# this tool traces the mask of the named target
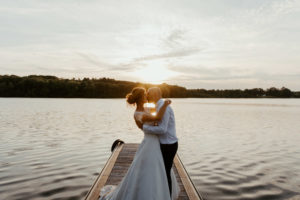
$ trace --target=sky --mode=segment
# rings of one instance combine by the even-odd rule
[[[0,74],[13,74],[23,76],[32,74],[53,75],[64,78],[79,78],[88,77],[92,78],[109,77],[114,79],[144,82],[176,84],[189,88],[222,89],[233,89],[281,87],[285,86],[293,90],[300,90],[300,0],[294,0],[150,0],[49,0],[0,0]]]

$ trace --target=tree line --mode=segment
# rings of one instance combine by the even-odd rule
[[[141,86],[146,88],[157,86],[161,88],[164,97],[173,98],[268,98],[300,98],[300,92],[294,92],[285,87],[279,88],[272,87],[265,90],[261,88],[257,88],[241,90],[240,89],[220,90],[192,89],[187,89],[183,87],[175,85],[170,85],[165,83],[157,85],[126,81],[115,80],[108,78],[95,78],[71,79],[59,78],[55,76],[31,75],[22,77],[14,75],[0,75],[0,97],[24,97],[71,98],[124,98],[134,87]]]

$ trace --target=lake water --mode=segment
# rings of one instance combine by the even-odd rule
[[[199,192],[208,200],[263,199],[287,199],[300,194],[300,100],[294,99],[173,99],[172,106],[174,110],[177,124],[177,135],[179,139],[179,154]],[[111,144],[114,140],[119,138],[127,142],[140,142],[144,135],[135,125],[133,118],[134,109],[126,104],[124,99],[50,99],[0,98],[0,199],[82,199],[89,189],[109,157]]]

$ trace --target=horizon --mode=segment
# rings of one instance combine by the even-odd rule
[[[252,0],[237,1],[229,0],[225,2],[219,0],[205,1],[191,0],[183,2],[178,0],[154,1],[133,1],[129,3],[125,1],[111,1],[105,2],[77,0],[71,2],[66,0],[41,1],[31,0],[24,2],[4,0],[0,6],[0,22],[2,22],[0,44],[0,74],[13,74],[19,76],[27,76],[31,74],[50,75],[64,78],[107,77],[117,80],[154,83],[158,84],[164,82],[171,85],[177,85],[192,89],[241,89],[254,88],[285,87],[295,91],[300,91],[300,42],[298,34],[300,30],[300,1],[292,0],[272,0],[268,1]]]
[[[0,74],[0,76],[17,76],[23,78],[21,77],[38,76],[51,76],[55,77],[59,79],[64,79],[71,80],[73,79],[81,81],[86,78],[91,79],[110,79],[116,81],[124,81],[128,82],[144,84],[159,85],[166,84],[172,86],[177,86],[186,88],[188,90],[204,89],[205,90],[243,90],[250,89],[248,90],[255,89],[261,89],[266,90],[272,88],[280,89],[282,88],[286,88],[292,91],[293,92],[300,92],[300,90],[293,90],[285,86],[278,87],[272,86],[271,86],[264,88],[260,87],[250,88],[242,88],[244,89],[238,88],[226,88],[228,89],[212,88],[209,89],[205,88],[189,88],[181,85],[175,84],[171,84],[163,82],[161,83],[153,83],[138,81],[134,81],[126,80],[116,79],[109,77],[90,77],[74,78],[76,77],[69,78],[52,75],[51,75],[31,74],[23,76],[21,76],[13,74]]]

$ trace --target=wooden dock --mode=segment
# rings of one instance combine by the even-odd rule
[[[133,143],[129,143],[127,144],[123,144],[117,145],[100,174],[99,175],[90,190],[87,194],[85,200],[96,200],[99,198],[99,194],[101,189],[104,185],[118,185],[126,173],[133,160],[135,154],[138,148],[139,144]],[[174,171],[181,190],[179,196],[178,200],[203,200],[200,195],[197,191],[193,184],[184,167],[178,155],[176,155],[174,159],[174,163],[173,168]]]

